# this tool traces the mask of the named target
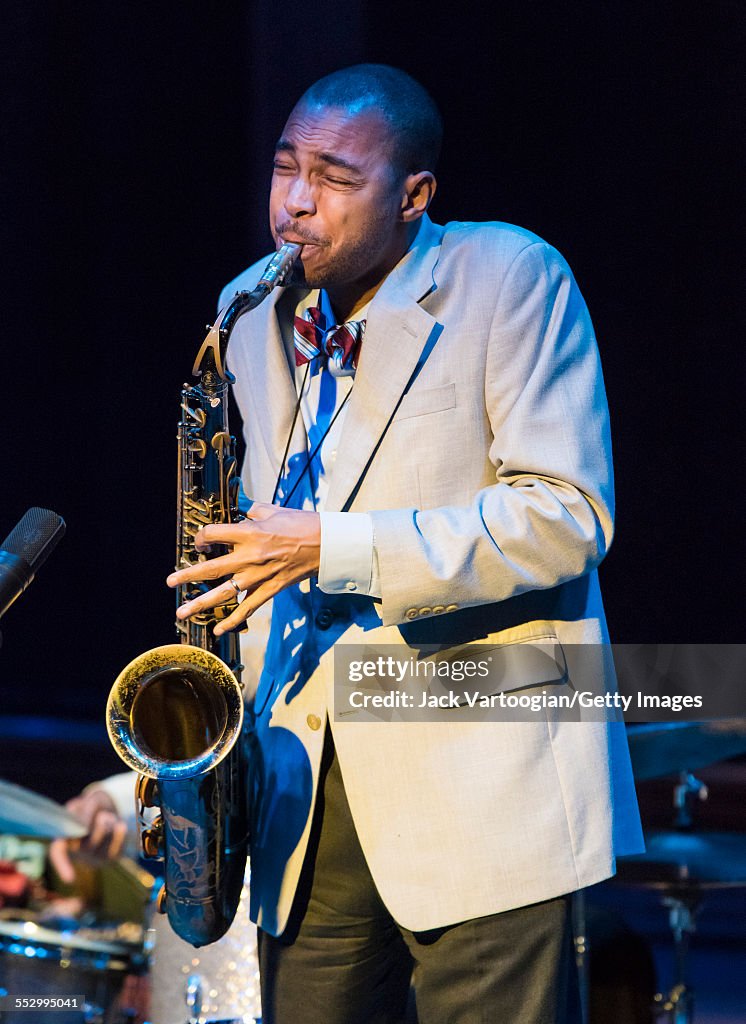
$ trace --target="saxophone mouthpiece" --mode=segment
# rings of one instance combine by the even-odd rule
[[[299,256],[303,246],[295,243],[286,243],[273,255],[257,285],[257,288],[264,286],[270,290],[281,284]]]

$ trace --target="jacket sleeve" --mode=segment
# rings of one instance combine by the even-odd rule
[[[381,598],[379,613],[387,626],[421,616],[508,599],[529,590],[551,588],[589,572],[601,561],[611,541],[613,529],[613,486],[608,412],[596,342],[587,308],[566,262],[552,247],[538,240],[520,250],[498,285],[494,314],[488,335],[484,398],[493,436],[488,455],[496,481],[476,494],[465,507],[446,506],[428,510],[404,509],[372,511],[375,553],[380,574]]]

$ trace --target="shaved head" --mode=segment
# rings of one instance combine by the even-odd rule
[[[406,175],[426,170],[434,172],[441,149],[443,130],[441,116],[433,100],[424,88],[404,71],[382,64],[360,64],[336,71],[313,84],[302,96],[298,104],[311,108],[334,107],[347,110],[350,114],[377,112],[389,130],[391,146],[390,159],[397,174]]]

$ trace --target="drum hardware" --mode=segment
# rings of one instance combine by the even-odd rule
[[[654,1007],[658,1015],[668,1014],[672,1024],[691,1024],[694,1018],[694,994],[686,979],[690,937],[695,933],[695,916],[701,904],[701,899],[695,888],[689,891],[672,892],[661,900],[669,911],[669,925],[673,936],[674,948],[674,982],[668,994],[656,994]]]
[[[636,749],[646,779],[673,773],[672,764],[679,764],[678,779],[673,788],[673,829],[646,832],[646,853],[620,858],[617,881],[661,892],[661,905],[667,909],[674,953],[673,983],[668,992],[655,995],[654,1013],[672,1024],[694,1024],[694,992],[688,981],[688,962],[692,937],[696,931],[696,918],[708,889],[746,886],[746,834],[694,831],[695,807],[709,797],[707,786],[685,767],[686,744],[692,743],[693,757],[700,766],[720,759],[734,754],[733,745],[741,742],[743,724],[741,720],[737,730],[727,728],[714,732],[708,727],[727,723],[691,723],[647,729],[634,740],[630,731],[631,750]],[[653,744],[655,735],[665,737],[662,748],[655,751]]]
[[[677,885],[669,883],[632,881],[627,879],[624,871],[620,870],[620,882],[661,891],[660,903],[668,911],[668,923],[673,943],[674,963],[672,983],[667,991],[657,993],[654,998],[653,1011],[657,1018],[672,1024],[694,1024],[695,993],[688,979],[688,963],[692,937],[696,931],[696,918],[703,904],[705,885],[694,881]],[[706,887],[711,889],[725,885],[745,885],[746,880],[736,883],[709,882]],[[625,862],[620,862],[621,869]]]
[[[187,980],[185,999],[189,1013],[189,1024],[197,1024],[200,1015],[203,1007],[203,985],[202,978],[197,974],[190,974]]]
[[[710,832],[694,832],[681,829],[646,833],[646,853],[624,858],[619,865],[619,881],[659,892],[662,906],[667,909],[674,953],[674,981],[668,992],[656,995],[654,1007],[657,1014],[672,1024],[694,1024],[694,993],[688,981],[687,967],[692,937],[696,931],[696,919],[709,889],[746,886],[746,835]],[[694,786],[693,791],[701,796],[702,789]]]
[[[680,771],[679,782],[673,789],[673,802],[676,813],[674,823],[677,828],[687,829],[693,826],[693,805],[695,800],[706,801],[709,795],[708,788],[703,782],[687,771]]]

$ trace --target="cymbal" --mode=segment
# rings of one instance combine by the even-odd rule
[[[746,834],[709,832],[695,832],[669,830],[646,833],[646,852],[621,858],[618,863],[618,881],[664,888],[683,885],[695,888],[711,888],[733,885],[746,885]]]
[[[90,928],[84,929],[77,924],[72,928],[68,927],[58,930],[54,928],[42,926],[32,921],[20,920],[12,921],[3,919],[0,923],[0,937],[31,945],[37,948],[41,946],[50,946],[86,952],[123,956],[131,953],[131,945],[120,942],[101,940],[96,937],[95,930]]]
[[[56,802],[22,787],[0,779],[0,833],[4,833],[42,838],[80,838],[86,835],[88,830],[77,818]]]
[[[634,776],[639,781],[661,777],[685,770],[690,771],[746,752],[746,718],[735,718],[700,722],[679,722],[630,725],[627,730]]]

